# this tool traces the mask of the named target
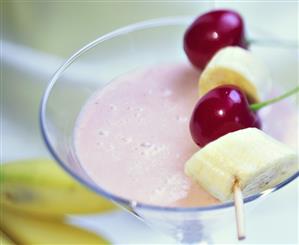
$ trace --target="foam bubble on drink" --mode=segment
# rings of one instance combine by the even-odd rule
[[[188,117],[184,116],[176,116],[177,121],[179,121],[181,123],[187,123],[188,121]]]
[[[146,147],[147,148],[152,146],[152,144],[148,142],[144,142],[139,145],[142,147]]]
[[[116,111],[117,109],[117,108],[114,104],[110,104],[109,107],[111,111]]]
[[[142,116],[141,113],[134,113],[134,117],[139,118]]]
[[[106,130],[100,130],[98,134],[101,136],[108,136],[109,134],[110,133]]]
[[[144,145],[140,146],[144,148],[141,153],[143,155],[148,157],[152,157],[163,153],[165,150],[166,152],[166,146],[164,145],[155,145],[157,144],[146,145],[146,143],[141,143]]]
[[[163,184],[158,188],[154,190],[153,191],[150,195],[150,201],[154,203],[160,203],[161,205],[170,203],[174,202],[179,199],[183,198],[187,195],[190,184],[181,174],[175,174],[170,176],[166,176],[164,180],[163,179]]]
[[[131,137],[121,137],[121,139],[123,142],[128,144],[132,142],[133,141]]]

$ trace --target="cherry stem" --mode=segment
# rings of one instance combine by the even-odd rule
[[[299,92],[299,86],[298,86],[293,89],[275,98],[259,103],[255,103],[250,105],[251,110],[256,111],[257,111],[262,108],[268,105],[275,103],[288,97],[298,92]]]

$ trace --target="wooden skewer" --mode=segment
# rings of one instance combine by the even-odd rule
[[[235,210],[236,223],[237,227],[238,240],[244,240],[246,236],[245,235],[245,230],[244,211],[244,207],[242,191],[241,191],[238,180],[236,180],[233,187],[234,198]]]

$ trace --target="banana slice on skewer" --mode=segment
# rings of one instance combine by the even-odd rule
[[[227,84],[234,85],[238,87],[245,92],[251,103],[255,103],[260,101],[260,96],[257,91],[261,91],[260,89],[269,86],[271,80],[270,75],[266,67],[250,52],[244,49],[237,47],[228,47],[222,49],[215,54],[202,73],[199,80],[199,95],[202,96],[214,88],[218,86]]]
[[[261,192],[278,184],[290,176],[298,170],[298,160],[295,152],[283,144],[269,136],[262,131],[255,128],[249,128],[240,130],[227,134],[208,144],[192,156],[187,162],[185,166],[185,173],[195,179],[198,183],[215,197],[221,201],[233,200],[233,188],[237,180],[244,197]]]

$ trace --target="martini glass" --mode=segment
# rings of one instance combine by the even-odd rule
[[[97,90],[104,86],[116,77],[129,71],[154,64],[172,62],[188,62],[182,48],[182,41],[183,33],[193,19],[189,17],[173,17],[146,21],[125,27],[100,37],[79,50],[64,63],[53,76],[45,92],[41,103],[40,120],[43,137],[49,150],[58,163],[71,175],[85,186],[121,206],[151,226],[167,233],[173,237],[179,242],[188,243],[211,242],[211,236],[213,232],[228,224],[233,225],[235,221],[234,212],[234,204],[229,202],[211,206],[186,208],[182,207],[166,207],[150,205],[118,196],[97,185],[93,181],[83,170],[76,154],[73,142],[73,132],[77,118],[83,106],[89,97]],[[280,189],[298,177],[298,172],[270,190],[245,198],[245,210],[259,203],[256,199],[261,199]],[[274,51],[268,50],[266,46],[259,49],[259,55],[270,56]],[[259,89],[265,97],[272,86],[268,84]],[[281,84],[287,88],[292,85]],[[281,140],[288,142],[282,136]],[[296,127],[290,130],[296,131]]]

